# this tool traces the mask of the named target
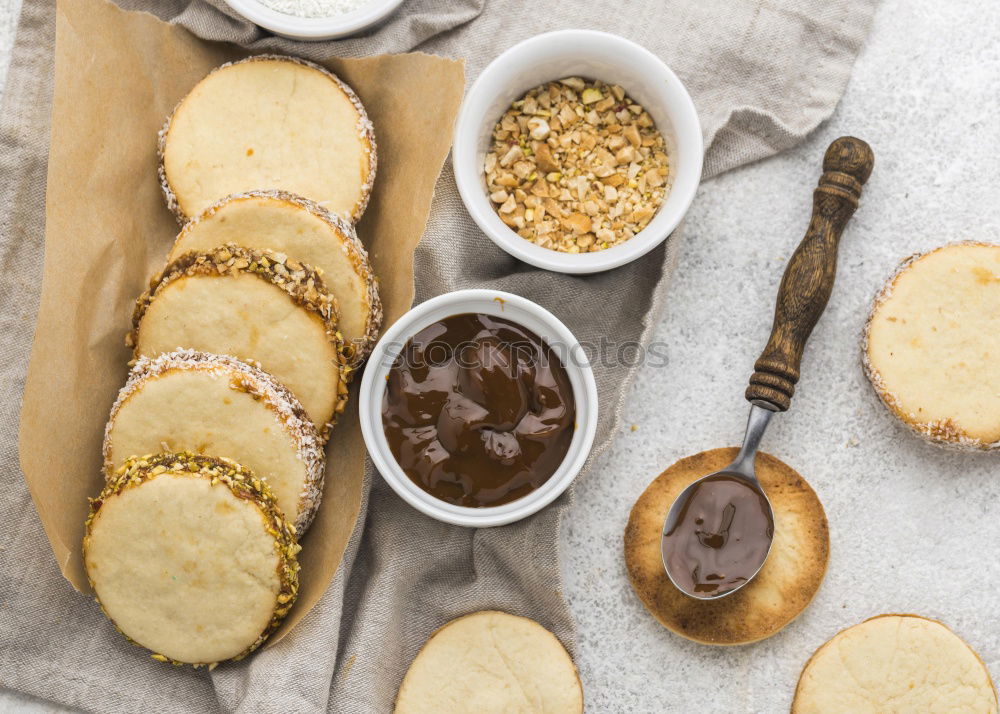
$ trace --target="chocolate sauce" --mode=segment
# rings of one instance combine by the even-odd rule
[[[537,335],[516,323],[498,317],[472,313],[450,316],[421,330],[406,344],[389,373],[382,409],[383,426],[389,447],[404,472],[422,489],[447,503],[475,507],[495,506],[521,498],[546,482],[565,458],[574,432],[575,404],[570,380],[556,353]]]
[[[755,574],[766,557],[773,537],[774,523],[765,497],[743,479],[725,474],[720,474],[704,480],[693,489],[674,522],[667,524],[662,546],[665,565],[675,584],[685,593],[702,596],[718,596],[736,588]]]

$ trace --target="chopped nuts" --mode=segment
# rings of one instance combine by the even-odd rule
[[[503,167],[507,167],[522,157],[523,157],[523,151],[520,146],[514,145],[508,150],[500,160],[500,165]]]
[[[631,124],[622,130],[622,136],[634,147],[638,147],[641,143],[641,141],[637,126],[635,124]]]
[[[532,89],[521,99],[514,102],[493,130],[493,147],[485,158],[484,167],[490,199],[504,223],[521,236],[544,248],[573,253],[603,250],[628,240],[648,224],[670,188],[669,162],[664,141],[647,111],[631,100],[620,86],[570,77]]]
[[[635,149],[631,146],[625,146],[615,154],[615,161],[619,164],[631,163],[635,157]]]
[[[535,158],[538,170],[550,174],[559,170],[560,166],[552,155],[550,147],[547,143],[540,143],[535,152]]]
[[[574,233],[579,234],[587,233],[591,230],[592,224],[591,218],[586,215],[579,213],[574,213],[563,220],[563,224]]]
[[[547,138],[550,133],[550,128],[548,123],[545,119],[538,117],[533,117],[527,121],[527,127],[532,138],[536,140],[543,140]]]

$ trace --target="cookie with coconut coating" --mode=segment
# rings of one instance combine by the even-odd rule
[[[285,520],[266,484],[245,468],[229,460],[187,453],[163,453],[129,458],[92,502],[83,540],[84,565],[102,610],[129,640],[152,651],[154,660],[200,666],[241,659],[261,645],[283,620],[294,603],[298,590],[298,547],[292,526]]]
[[[217,246],[232,243],[251,248],[268,249],[287,256],[285,267],[294,268],[300,263],[311,266],[320,272],[324,283],[337,300],[339,308],[339,326],[344,338],[348,357],[353,367],[359,365],[369,353],[377,338],[382,319],[382,308],[378,292],[378,283],[368,259],[368,255],[351,224],[313,201],[284,191],[262,190],[231,195],[214,204],[185,225],[175,242],[168,259],[173,260],[190,251],[208,252]]]
[[[138,298],[133,314],[133,328],[126,341],[138,357],[151,357],[181,349],[231,355],[271,374],[297,397],[324,438],[333,419],[346,408],[347,384],[350,372],[339,327],[337,302],[314,269],[306,265],[285,266],[286,256],[230,244],[202,253],[189,252],[168,264],[161,274],[153,278],[147,291]]]
[[[109,479],[128,457],[161,451],[174,452],[187,451],[233,459],[266,481],[288,521],[293,523],[299,536],[309,527],[321,499],[324,473],[324,453],[320,436],[299,401],[272,376],[233,357],[186,350],[138,359],[112,408],[104,439],[105,472]]]
[[[159,133],[159,176],[167,204],[182,224],[227,195],[255,189],[281,189],[301,195],[355,223],[363,214],[371,194],[377,166],[377,155],[374,129],[356,93],[328,69],[299,58],[276,55],[259,55],[222,65],[207,75],[181,100]]]
[[[875,298],[862,338],[862,366],[876,393],[891,413],[916,434],[940,447],[1000,451],[1000,253],[1000,245],[966,241],[946,245],[905,259]]]

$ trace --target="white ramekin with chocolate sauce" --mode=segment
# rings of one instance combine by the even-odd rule
[[[427,301],[409,311],[388,329],[370,356],[360,387],[359,410],[363,435],[374,464],[388,484],[409,504],[437,520],[464,526],[484,527],[508,524],[535,513],[556,499],[580,472],[590,452],[597,426],[598,404],[595,380],[584,348],[565,325],[551,313],[528,299],[501,291],[477,289],[451,292]]]

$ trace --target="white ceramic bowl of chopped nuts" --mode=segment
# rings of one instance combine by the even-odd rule
[[[564,30],[540,35],[513,46],[488,65],[468,92],[458,118],[453,148],[453,162],[457,185],[466,208],[479,227],[502,249],[526,263],[553,271],[582,274],[606,271],[640,258],[665,240],[681,221],[695,195],[701,177],[703,140],[695,106],[679,78],[657,57],[639,45],[613,34],[586,30]]]

